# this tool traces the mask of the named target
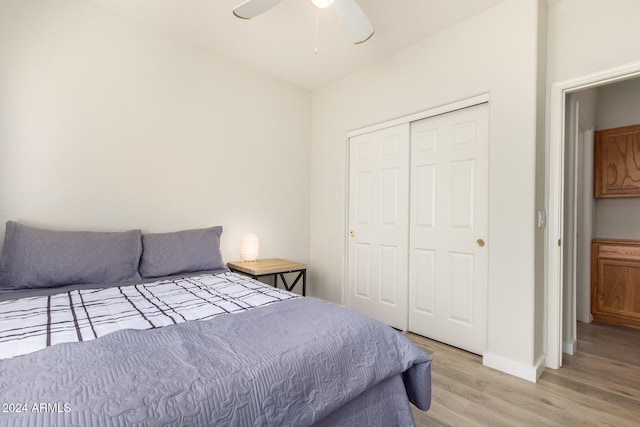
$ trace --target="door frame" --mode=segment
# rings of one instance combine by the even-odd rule
[[[567,150],[564,155],[569,154],[568,162],[564,166],[571,165],[572,196],[564,220],[565,235],[567,252],[563,256],[563,267],[567,268],[563,275],[563,280],[568,280],[563,289],[563,296],[568,298],[563,305],[563,338],[563,352],[573,356],[577,348],[577,318],[589,317],[583,313],[579,317],[577,307],[579,290],[581,296],[589,297],[590,291],[589,286],[578,282],[579,273],[584,278],[590,276],[590,255],[586,261],[583,256],[590,253],[590,243],[592,239],[592,215],[593,203],[592,199],[593,177],[593,152],[589,153],[585,150],[585,146],[593,148],[593,124],[582,107],[578,99],[566,107],[571,111],[567,125],[573,128],[568,134],[570,139],[566,145]],[[586,162],[585,155],[590,155],[590,161]]]
[[[345,141],[346,162],[345,169],[345,183],[346,183],[344,220],[345,228],[343,232],[344,239],[343,243],[344,247],[343,283],[346,285],[342,287],[342,300],[346,307],[349,289],[349,282],[348,278],[349,266],[349,196],[349,173],[350,157],[349,142],[350,138],[375,131],[402,124],[410,123],[419,120],[447,113],[484,103],[488,103],[490,100],[489,92],[463,99],[397,118],[352,130],[346,132]],[[407,325],[408,323],[408,312],[407,314]]]
[[[582,176],[576,175],[576,180],[581,180],[582,186],[582,201],[580,205],[576,204],[576,229],[579,237],[577,238],[575,259],[576,265],[576,271],[574,287],[574,316],[573,320],[574,336],[577,340],[577,328],[576,323],[580,318],[582,322],[591,323],[590,300],[590,281],[586,284],[579,284],[577,280],[581,272],[583,278],[590,277],[590,267],[591,259],[590,255],[591,241],[593,237],[593,211],[594,207],[593,196],[593,183],[594,175],[593,168],[594,156],[593,151],[586,151],[585,147],[593,148],[595,127],[580,105],[578,100],[576,107],[576,144],[582,144],[581,149],[575,152],[583,155],[575,160],[582,163]],[[582,295],[587,304],[578,302],[578,295]],[[579,257],[578,251],[582,251],[583,258]],[[583,139],[579,140],[582,133]],[[578,198],[576,194],[576,203]]]
[[[564,167],[566,94],[640,76],[640,61],[553,83],[550,88],[549,137],[546,165],[545,187],[547,196],[548,228],[545,237],[546,284],[545,288],[546,298],[546,366],[555,370],[562,366],[563,293],[563,261],[561,241],[564,228]]]

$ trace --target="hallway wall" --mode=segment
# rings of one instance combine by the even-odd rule
[[[596,130],[601,130],[640,124],[640,77],[608,85],[598,88],[597,119]],[[607,199],[596,199],[596,212],[595,237],[600,238],[633,239],[640,239],[640,198],[611,198]]]

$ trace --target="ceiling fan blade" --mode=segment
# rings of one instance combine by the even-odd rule
[[[372,24],[357,3],[353,0],[335,0],[333,7],[340,22],[347,33],[351,41],[355,44],[361,43],[366,41],[373,35],[374,31]]]
[[[282,0],[248,0],[234,8],[233,13],[236,17],[244,19],[250,19],[268,10],[274,6]]]

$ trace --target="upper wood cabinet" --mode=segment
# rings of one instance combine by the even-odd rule
[[[640,197],[640,125],[634,125],[595,132],[595,180],[595,198],[628,197]]]

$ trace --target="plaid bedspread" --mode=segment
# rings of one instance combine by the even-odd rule
[[[97,289],[74,290],[53,295],[24,298],[16,300],[0,302],[0,360],[33,352],[59,343],[89,341],[121,329],[153,329],[194,320],[206,320],[221,314],[241,312],[280,301],[300,297],[295,294],[269,286],[235,273],[223,273],[214,275],[209,274],[172,280],[161,280],[156,282]]]

